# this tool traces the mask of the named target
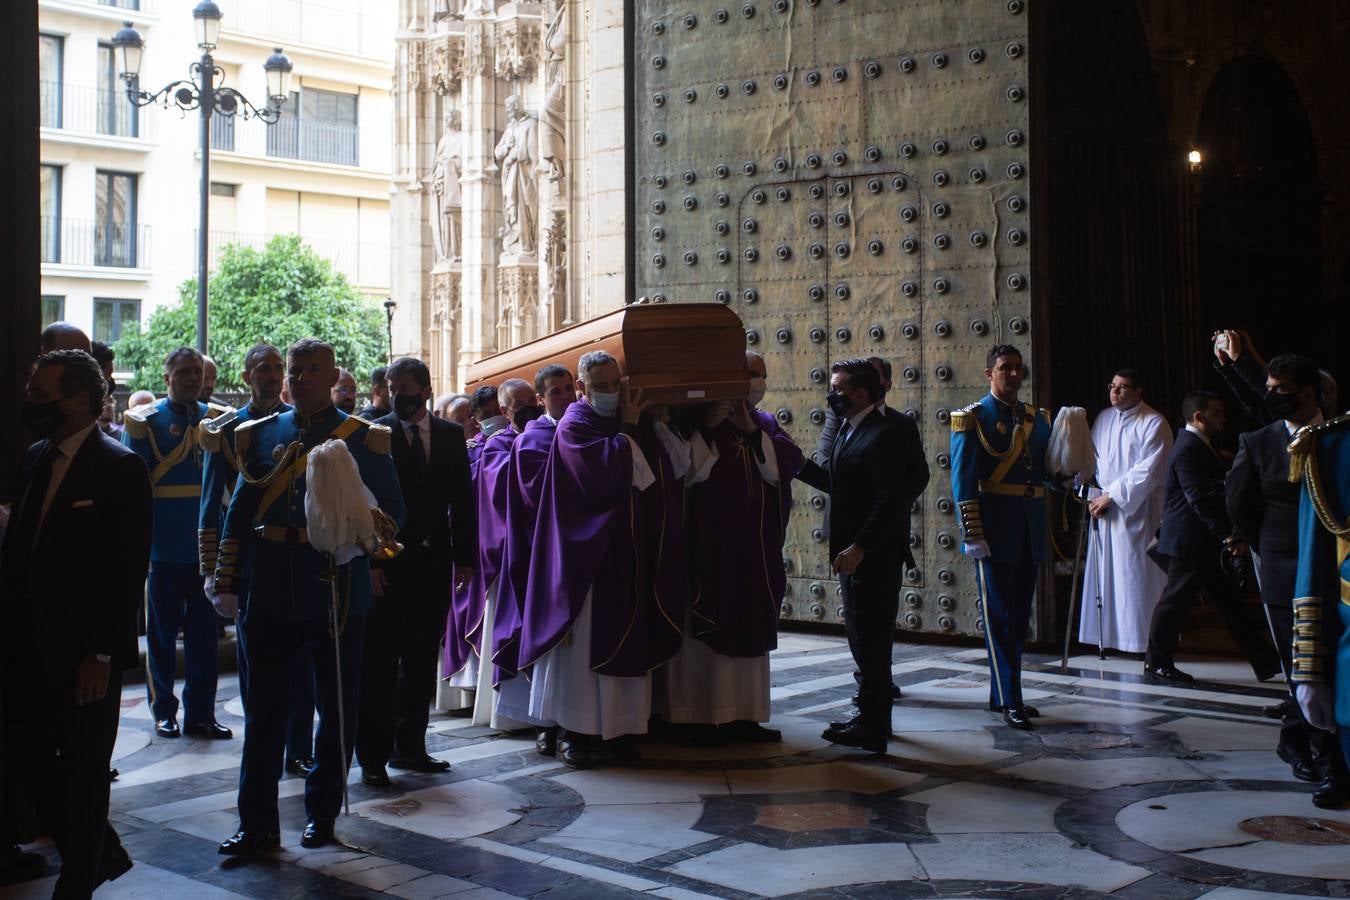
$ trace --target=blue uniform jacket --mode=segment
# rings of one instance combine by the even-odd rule
[[[154,404],[127,411],[124,417],[123,443],[143,458],[150,471],[153,491],[153,530],[151,562],[196,564],[198,555],[196,536],[203,472],[200,422],[226,412],[225,408],[194,402],[178,410],[165,398]]]
[[[977,403],[951,413],[951,479],[964,542],[987,541],[993,562],[1011,563],[1024,560],[1029,547],[1030,558],[1038,563],[1045,559],[1047,527],[1044,462],[1051,432],[1049,412],[1029,404],[1018,403],[1010,407],[988,394]]]
[[[1350,517],[1350,416],[1342,416],[1321,425],[1300,430],[1290,447],[1291,480],[1303,480],[1298,519],[1298,567],[1294,597],[1295,614],[1292,681],[1296,683],[1329,682],[1335,685],[1336,721],[1341,728],[1350,727]]]
[[[264,414],[251,403],[210,420],[204,421],[201,427],[201,442],[204,449],[202,491],[198,524],[199,566],[202,575],[211,575],[215,572],[221,521],[238,479],[239,465],[235,450],[235,430],[245,422],[260,419]],[[268,412],[285,412],[293,408],[283,403],[279,403]]]
[[[235,430],[236,451],[251,480],[241,477],[228,507],[220,542],[216,570],[216,590],[220,593],[237,593],[240,559],[252,555],[252,570],[249,591],[249,613],[291,621],[326,620],[331,599],[330,583],[322,577],[328,572],[328,559],[307,543],[305,506],[305,465],[277,466],[293,441],[305,452],[331,438],[344,439],[356,462],[362,481],[374,496],[379,507],[402,527],[406,513],[390,449],[390,429],[356,419],[331,406],[309,418],[292,409],[243,424]],[[368,558],[360,556],[338,569],[338,584],[350,615],[363,615],[373,603]],[[253,483],[273,473],[280,468],[271,486]]]

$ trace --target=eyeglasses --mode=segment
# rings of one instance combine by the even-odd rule
[[[1129,384],[1112,383],[1107,385],[1108,391],[1112,393],[1136,390],[1136,386]]]

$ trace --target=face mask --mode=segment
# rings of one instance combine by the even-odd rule
[[[407,421],[415,417],[419,410],[425,408],[425,403],[420,395],[412,394],[397,394],[392,396],[393,407],[399,419],[403,421]]]
[[[508,424],[508,419],[503,415],[498,414],[480,422],[481,433],[486,437],[490,437],[494,433],[502,429]]]
[[[1267,409],[1275,419],[1289,419],[1301,404],[1297,393],[1284,394],[1269,389],[1265,396],[1265,405]]]
[[[533,405],[529,405],[518,410],[513,417],[513,424],[518,432],[523,432],[528,423],[544,415],[544,408]]]
[[[760,377],[753,377],[750,381],[750,389],[747,399],[747,403],[751,406],[757,406],[763,399],[766,393],[767,387],[767,383],[766,378]]]
[[[848,398],[842,393],[832,391],[826,396],[827,403],[831,410],[840,418],[844,418],[852,405]]]
[[[38,403],[31,401],[26,401],[22,404],[20,412],[20,421],[32,434],[40,438],[46,438],[60,428],[66,421],[68,417],[59,407],[59,399],[43,403]]]
[[[619,403],[619,392],[609,393],[592,392],[589,401],[597,413],[608,418],[617,415]]]

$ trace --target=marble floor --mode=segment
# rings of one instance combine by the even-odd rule
[[[1138,662],[1076,658],[1065,673],[1047,656],[1027,657],[1027,698],[1043,712],[1034,732],[1013,732],[984,708],[989,690],[982,649],[896,645],[893,672],[905,695],[894,707],[894,738],[883,758],[831,746],[819,738],[823,726],[849,713],[853,666],[842,638],[786,634],[773,660],[773,724],[784,732],[783,743],[702,748],[645,740],[640,763],[578,773],[535,754],[532,739],[471,726],[465,718],[436,716],[428,740],[432,754],[453,764],[441,775],[394,774],[393,787],[373,790],[352,776],[351,813],[336,826],[344,846],[309,852],[297,846],[303,821],[302,780],[288,777],[281,785],[284,848],[270,858],[240,863],[217,855],[216,844],[233,831],[239,742],[152,739],[150,714],[139,691],[127,691],[116,762],[122,774],[112,789],[112,818],[136,864],[131,872],[98,892],[99,897],[265,898],[340,897],[458,898],[792,897],[1255,898],[1350,896],[1350,811],[1321,811],[1274,753],[1277,725],[1260,713],[1279,696],[1241,664],[1209,660],[1181,664],[1203,680],[1194,690],[1142,684]],[[219,718],[242,733],[235,683],[222,679]],[[0,889],[5,898],[49,897],[54,867],[47,879]]]

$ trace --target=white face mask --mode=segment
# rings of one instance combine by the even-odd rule
[[[767,388],[767,382],[765,377],[752,377],[750,381],[750,389],[747,399],[747,403],[751,406],[757,406],[763,399],[766,394]]]
[[[611,393],[591,392],[588,399],[593,408],[602,416],[611,417],[617,415],[620,396],[618,392]]]

